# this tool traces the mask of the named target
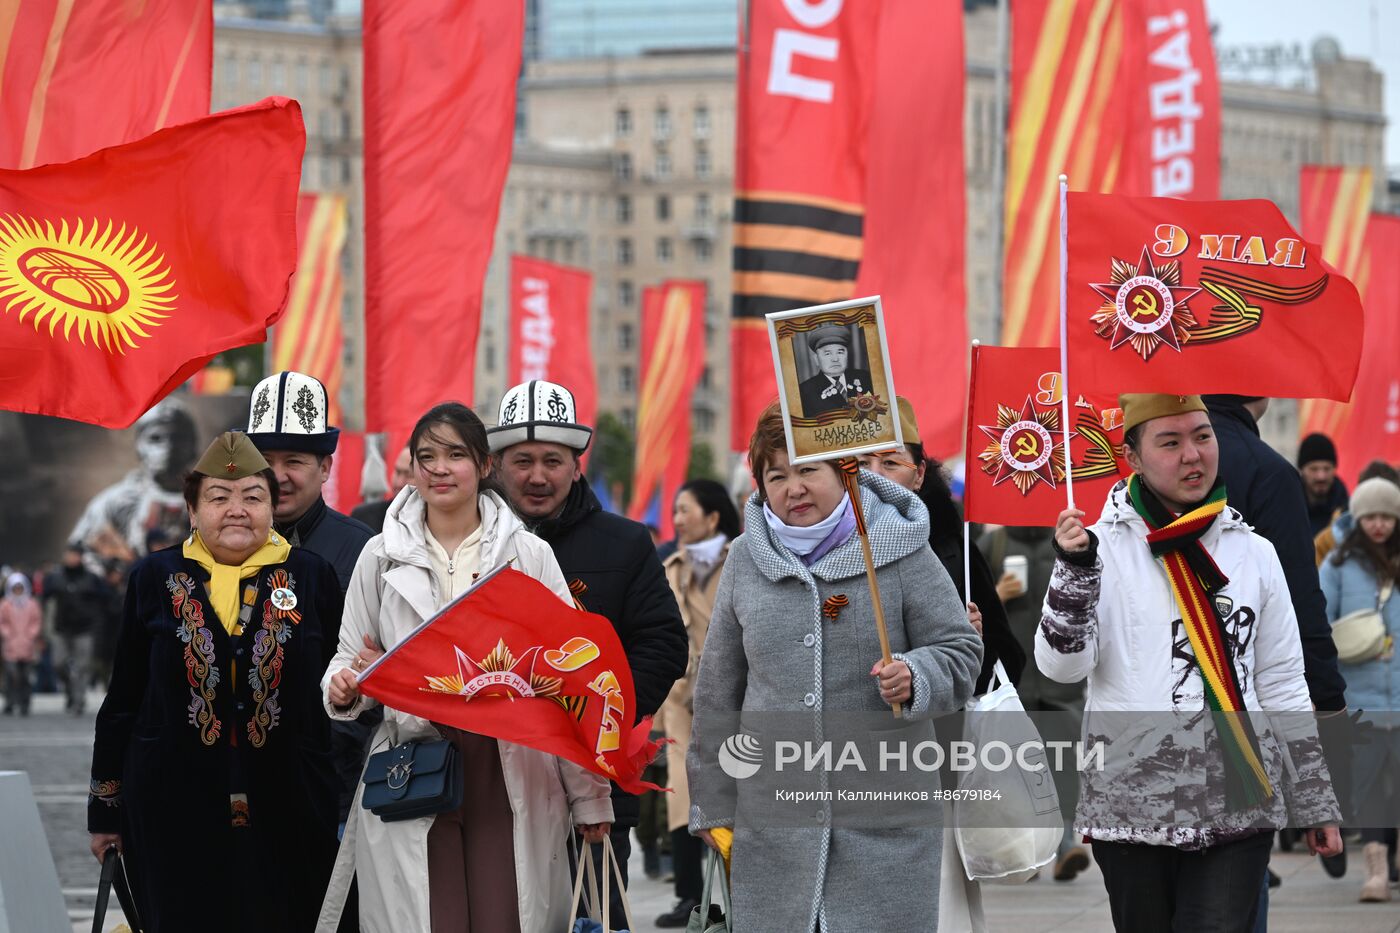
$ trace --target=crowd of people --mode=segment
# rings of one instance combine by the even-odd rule
[[[701,902],[708,848],[727,868],[733,930],[859,930],[877,910],[910,930],[980,930],[980,890],[943,867],[960,856],[939,821],[879,833],[832,823],[829,811],[804,828],[773,830],[736,818],[745,792],[721,773],[716,724],[744,712],[873,713],[899,704],[908,723],[941,729],[1004,669],[1029,710],[1066,714],[1065,739],[1113,714],[1155,711],[1213,724],[1110,759],[1106,773],[1055,773],[1067,820],[1048,876],[1067,882],[1097,861],[1118,930],[1265,930],[1273,832],[1292,844],[1299,829],[1333,876],[1346,873],[1341,824],[1361,834],[1364,901],[1389,901],[1396,828],[1350,821],[1356,802],[1390,796],[1400,731],[1381,714],[1395,703],[1394,635],[1400,630],[1400,477],[1385,463],[1369,465],[1351,496],[1336,474],[1336,448],[1322,435],[1305,438],[1295,465],[1265,446],[1257,427],[1268,400],[1230,396],[1124,396],[1124,455],[1133,475],[1115,485],[1097,523],[1068,508],[1053,529],[985,528],[965,555],[962,519],[941,465],[924,452],[913,407],[897,400],[905,447],[864,455],[853,485],[832,462],[790,462],[778,404],[761,414],[747,452],[753,490],[740,498],[712,479],[686,482],[672,502],[675,539],[663,558],[646,527],[602,509],[581,466],[593,429],[578,422],[568,388],[537,380],[510,389],[489,428],[469,407],[450,401],[425,412],[396,458],[391,496],[342,516],[321,495],[338,442],[320,382],[285,371],[254,388],[246,429],[217,436],[181,483],[188,533],[101,579],[78,541],[45,573],[5,572],[0,627],[6,713],[27,715],[48,663],[77,714],[97,677],[108,687],[97,720],[88,811],[93,854],[122,851],[147,930],[558,931],[571,925],[571,885],[588,857],[603,872],[605,838],[623,870],[611,910],[620,917],[634,832],[652,877],[668,852],[677,903],[655,925],[684,929]],[[492,568],[506,562],[613,624],[633,675],[637,712],[670,742],[652,770],[672,792],[642,800],[572,761],[385,707],[359,691],[358,675]],[[398,821],[362,806],[367,756],[411,743],[450,745],[460,792],[432,813]],[[258,880],[242,896],[214,901],[192,872],[233,880],[256,862]],[[1348,710],[1367,709],[1374,738],[1355,752],[1336,733]],[[890,643],[886,661],[877,642],[866,560],[873,562]],[[1307,714],[1280,726],[1249,713]],[[1352,648],[1341,628],[1376,642]]]

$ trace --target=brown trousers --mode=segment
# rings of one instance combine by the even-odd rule
[[[520,928],[513,844],[513,815],[506,788],[497,740],[438,725],[438,729],[454,744],[460,753],[465,789],[462,807],[438,814],[427,836],[431,933],[519,933]]]

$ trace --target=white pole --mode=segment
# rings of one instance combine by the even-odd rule
[[[1004,299],[1003,280],[1004,270],[1006,137],[1009,34],[1007,0],[998,0],[996,15],[996,49],[994,85],[993,168],[992,190],[994,195],[993,229],[992,234],[993,260],[996,264],[992,277],[993,335],[1000,342],[1004,324]]]
[[[976,359],[980,341],[974,338],[971,342],[969,373],[968,403],[965,407],[965,422],[963,435],[965,444],[964,465],[964,510],[963,533],[963,576],[965,603],[972,603],[972,598],[970,583],[970,523],[966,520],[967,478],[970,474],[972,450],[968,440],[972,420],[971,402],[976,370]]]
[[[1070,441],[1071,435],[1070,406],[1070,395],[1067,374],[1067,272],[1068,250],[1067,189],[1067,176],[1063,174],[1059,175],[1060,236],[1060,339],[1063,447],[1068,509],[1075,509]]]

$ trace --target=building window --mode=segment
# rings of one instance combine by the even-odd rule
[[[630,109],[623,107],[616,109],[615,118],[615,131],[617,136],[621,138],[630,136],[632,132],[632,117]]]
[[[621,153],[616,156],[614,168],[616,178],[621,181],[629,181],[632,176],[632,159],[630,154],[626,153]]]
[[[629,408],[623,408],[620,412],[620,417],[626,428],[630,431],[634,431],[636,426],[635,423],[635,413],[633,409]]]
[[[633,261],[633,244],[631,238],[619,238],[617,245],[617,261],[619,265],[631,265]]]
[[[250,58],[247,69],[247,81],[251,88],[255,90],[259,90],[262,77],[261,61],[256,58]]]
[[[661,237],[656,240],[656,257],[657,261],[665,263],[671,261],[673,255],[672,240],[668,237]]]
[[[658,195],[656,198],[656,219],[659,221],[669,221],[671,217],[671,204],[669,196],[665,195]]]
[[[711,219],[711,200],[709,195],[705,193],[696,194],[694,208],[694,218],[698,221],[707,221]]]
[[[698,433],[704,434],[712,432],[714,428],[715,420],[714,414],[709,408],[694,408],[692,412],[694,427]]]
[[[284,62],[280,60],[274,60],[270,68],[270,80],[269,85],[271,90],[278,91],[286,91],[286,67]]]
[[[672,133],[672,129],[670,113],[668,107],[661,106],[656,109],[654,119],[654,134],[656,139],[661,140],[669,139]]]
[[[655,172],[657,180],[665,180],[670,178],[672,171],[672,166],[670,154],[662,151],[656,154],[655,168]]]
[[[630,196],[625,195],[617,196],[616,203],[616,216],[617,222],[625,224],[632,222],[632,204]]]
[[[694,255],[697,261],[706,262],[710,261],[713,256],[713,244],[708,238],[698,237],[693,240]]]
[[[710,366],[705,366],[702,371],[699,382],[700,389],[710,389],[712,386],[712,370]]]
[[[619,391],[626,393],[635,392],[635,380],[634,371],[631,366],[625,365],[618,368],[618,379]]]
[[[617,284],[618,302],[620,307],[625,308],[630,308],[634,306],[635,300],[635,290],[632,281],[622,280]]]
[[[321,93],[327,95],[332,94],[334,90],[334,76],[332,66],[329,61],[321,61],[319,68],[319,80]]]
[[[712,170],[710,151],[704,146],[697,146],[695,153],[695,176],[702,179],[709,178]]]
[[[304,59],[300,59],[295,66],[295,85],[296,93],[300,96],[306,95],[309,89],[309,63]]]
[[[625,351],[633,349],[635,341],[635,331],[632,323],[623,323],[618,326],[617,335],[617,345],[619,350]]]
[[[708,107],[703,104],[699,104],[695,107],[694,114],[694,136],[697,138],[708,138],[711,130],[710,125],[710,113]]]

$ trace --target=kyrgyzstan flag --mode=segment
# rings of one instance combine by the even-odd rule
[[[1052,526],[1068,502],[1062,404],[1063,387],[1058,350],[1051,348],[978,347],[973,348],[966,445],[965,508],[967,521],[1017,526]],[[1085,523],[1096,521],[1112,485],[1130,472],[1122,460],[1122,412],[1115,397],[1078,395],[1070,406],[1070,459],[1076,507],[1086,512]]]
[[[1362,307],[1354,284],[1325,263],[1318,248],[1297,234],[1274,204],[1266,200],[1198,201],[1072,193],[1068,194],[1068,378],[1074,389],[1109,392],[1231,393],[1257,396],[1348,399],[1355,381],[1362,343]]]
[[[283,309],[297,254],[297,194],[305,137],[299,104],[284,97],[272,99],[159,131],[139,141],[102,150],[72,162],[0,172],[0,409],[64,417],[111,427],[125,427],[222,351],[260,341]]]
[[[662,743],[649,740],[650,717],[635,723],[635,694],[629,666],[614,628],[604,617],[573,608],[535,579],[504,566],[483,576],[465,593],[370,666],[358,677],[361,691],[395,709],[439,723],[554,754],[604,776],[633,794],[659,788],[640,778]]]

